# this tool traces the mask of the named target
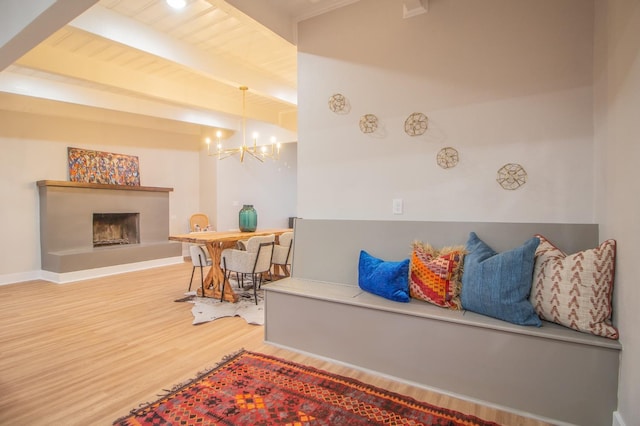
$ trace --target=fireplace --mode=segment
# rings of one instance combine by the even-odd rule
[[[139,228],[139,213],[93,213],[93,247],[97,247],[128,244],[136,244],[140,243]]]
[[[182,244],[168,240],[170,224],[169,198],[170,188],[97,184],[49,180],[38,182],[40,209],[41,266],[46,279],[56,282],[67,282],[100,274],[113,273],[172,262],[176,260],[182,261]]]

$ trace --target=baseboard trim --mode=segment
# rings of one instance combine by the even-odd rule
[[[626,424],[623,419],[621,415],[618,411],[614,411],[613,416],[613,421],[612,425],[615,426],[626,426]]]
[[[41,279],[41,271],[30,271],[26,272],[16,273],[0,275],[0,285],[6,285],[24,282],[37,280]]]
[[[77,271],[66,273],[56,273],[49,271],[41,270],[22,273],[10,274],[0,276],[0,285],[4,285],[36,280],[42,280],[49,281],[56,284],[62,284],[129,272],[176,264],[185,262],[182,256],[176,256],[174,257],[157,259],[146,261],[85,270]]]

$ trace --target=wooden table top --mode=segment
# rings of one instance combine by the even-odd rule
[[[169,240],[188,243],[201,244],[216,242],[223,242],[243,240],[255,236],[261,236],[273,234],[278,235],[287,232],[292,232],[293,228],[279,228],[277,229],[259,229],[253,232],[227,231],[222,232],[214,231],[208,231],[194,232],[183,234],[170,235]]]

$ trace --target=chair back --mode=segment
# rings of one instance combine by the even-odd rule
[[[191,216],[189,221],[190,227],[190,232],[192,232],[196,231],[196,225],[198,225],[200,230],[204,230],[209,224],[209,219],[207,215],[203,213],[196,213]]]
[[[206,253],[202,246],[198,245],[190,245],[189,248],[191,260],[194,266],[200,267],[201,266],[208,266]]]
[[[275,242],[275,235],[273,234],[263,236],[255,236],[248,239],[245,244],[247,252],[253,252],[253,253],[257,252],[261,243]]]
[[[278,239],[279,239],[279,245],[287,247],[290,247],[293,239],[294,233],[292,232],[285,232],[280,235]]]
[[[279,236],[279,244],[274,247],[273,263],[279,265],[287,265],[291,264],[291,257],[293,237],[293,232],[285,232]]]
[[[270,269],[273,253],[273,248],[275,244],[275,234],[264,236],[257,236],[249,238],[246,245],[247,249],[246,251],[250,253],[257,253],[253,270],[254,273],[266,272]]]
[[[252,273],[260,273],[269,271],[271,267],[273,252],[275,241],[265,242],[259,244],[254,268]]]

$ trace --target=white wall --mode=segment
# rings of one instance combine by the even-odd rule
[[[246,120],[246,145],[253,146],[252,133],[258,132],[257,145],[269,144],[272,136],[278,141],[283,142],[279,160],[266,159],[262,163],[245,153],[244,161],[240,162],[238,154],[219,160],[215,156],[206,157],[205,164],[206,169],[216,168],[217,219],[214,223],[218,231],[238,229],[238,213],[244,204],[253,204],[258,214],[258,228],[280,228],[288,226],[288,218],[296,216],[297,168],[297,151],[296,134],[285,129],[259,121]],[[237,125],[238,131],[222,140],[224,148],[240,147],[243,143],[242,122],[240,118]],[[215,153],[213,141],[210,150]]]
[[[175,188],[170,194],[170,234],[187,233],[189,216],[198,211],[209,215],[211,223],[219,229],[237,228],[237,214],[243,203],[253,203],[259,212],[259,227],[287,227],[289,216],[296,216],[296,143],[285,143],[280,161],[254,165],[249,158],[242,164],[232,157],[221,162],[207,154],[201,129],[197,126],[122,113],[89,109],[76,111],[83,119],[63,118],[67,105],[53,102],[43,103],[24,97],[1,97],[5,109],[0,107],[0,232],[7,242],[0,249],[0,285],[40,278],[39,204],[36,180],[68,180],[67,146],[139,156],[141,185]],[[247,122],[251,129],[287,142],[295,141],[295,133],[261,122]],[[241,144],[240,132],[236,132],[226,143]],[[182,254],[188,255],[186,244]]]
[[[258,228],[279,228],[288,227],[288,218],[296,216],[296,201],[297,143],[288,143],[283,145],[279,161],[266,160],[263,164],[252,158],[245,157],[244,162],[240,163],[237,155],[220,161],[210,156],[211,162],[218,162],[218,184],[217,188],[218,200],[218,208],[217,229],[221,231],[238,229],[238,214],[243,204],[252,204],[258,213]]]
[[[3,244],[0,250],[0,285],[40,278],[39,204],[36,180],[68,180],[67,161],[67,146],[139,156],[141,185],[175,188],[170,194],[170,234],[189,232],[188,219],[194,212],[203,212],[209,215],[211,223],[219,230],[238,228],[238,212],[243,203],[253,203],[258,212],[258,225],[262,228],[286,227],[290,216],[296,216],[296,143],[284,143],[280,161],[259,163],[250,158],[241,164],[234,157],[221,161],[206,155],[206,146],[200,133],[186,126],[164,122],[138,127],[130,125],[135,121],[127,114],[111,117],[109,123],[92,120],[72,119],[0,109],[0,232],[9,243]],[[252,128],[269,135],[274,134],[281,140],[295,140],[295,134],[266,124],[251,122]],[[231,144],[238,143],[237,136],[227,141]],[[188,255],[186,244],[182,254]],[[117,124],[118,119],[127,124]]]
[[[571,222],[600,223],[601,239],[613,238],[618,241],[617,266],[614,299],[614,322],[619,328],[623,347],[616,424],[640,425],[640,353],[638,268],[638,244],[640,208],[637,172],[640,99],[640,0],[585,1],[581,0],[450,0],[429,2],[429,13],[403,21],[402,0],[361,2],[299,24],[299,137],[298,212],[301,217],[327,218]],[[495,171],[505,162],[520,162],[529,174],[529,182],[516,192],[503,191],[495,183]],[[410,138],[402,133],[403,119],[415,110],[429,115],[431,126],[423,138]],[[458,167],[445,171],[435,166],[435,153],[443,146],[457,147],[462,159]],[[360,133],[357,120],[365,113],[377,114],[384,130],[373,138]],[[327,101],[334,92],[346,95],[352,104],[350,114],[336,115],[328,110]],[[405,198],[405,215],[391,215],[391,198]]]
[[[216,227],[217,219],[218,215],[217,210],[218,205],[217,180],[217,163],[211,160],[211,157],[207,156],[206,147],[203,141],[199,155],[199,168],[200,172],[199,185],[200,189],[199,196],[199,208],[198,212],[205,213],[209,218],[210,225]],[[184,255],[188,257],[186,244],[184,248]],[[186,228],[185,232],[191,231]]]
[[[614,299],[614,318],[620,332],[620,340],[623,347],[619,380],[618,424],[630,426],[640,424],[640,349],[640,317],[638,309],[640,305],[640,289],[637,284],[640,274],[640,267],[637,260],[640,255],[637,239],[640,234],[640,181],[637,172],[640,155],[638,116],[640,109],[640,0],[610,0],[606,2],[596,2],[595,79],[595,126],[597,161],[596,207],[601,231],[601,239],[613,238],[617,240],[617,263]]]
[[[0,230],[4,243],[0,248],[0,284],[38,278],[40,269],[39,202],[36,180],[68,180],[67,161],[67,147],[71,146],[138,156],[142,186],[174,187],[170,195],[170,233],[185,232],[189,215],[198,209],[199,180],[198,155],[195,151],[176,148],[187,143],[194,136],[118,125],[0,110],[0,223]]]
[[[580,0],[486,0],[455,0],[430,2],[428,14],[402,19],[402,0],[379,2],[360,2],[299,24],[299,137],[298,214],[306,218],[341,218],[352,219],[577,222],[593,223],[593,119],[592,74],[593,52],[593,3]],[[496,182],[497,170],[508,161],[521,164],[528,173],[528,184],[515,191],[504,191]],[[430,128],[422,137],[409,137],[403,131],[404,119],[413,112],[422,112],[430,118]],[[446,171],[435,164],[438,150],[451,145],[460,152],[460,165]],[[358,126],[360,117],[368,112],[378,115],[382,130],[373,136],[361,133]],[[343,93],[352,105],[349,114],[335,114],[328,109],[328,98],[335,93]],[[404,215],[392,215],[393,198],[404,199]]]

